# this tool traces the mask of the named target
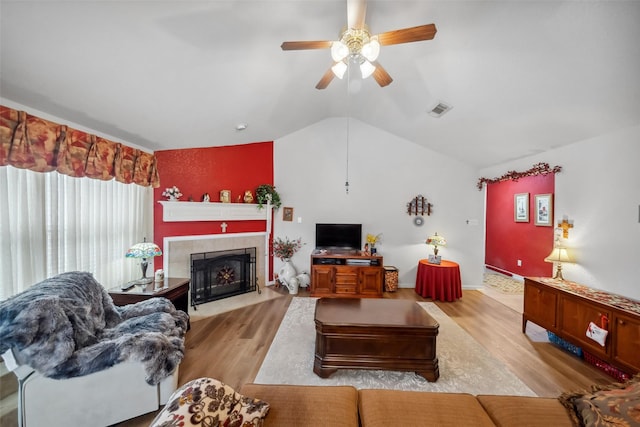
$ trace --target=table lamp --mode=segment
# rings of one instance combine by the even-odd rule
[[[442,236],[438,235],[437,232],[433,235],[428,237],[425,244],[434,246],[434,255],[436,255],[437,257],[438,251],[438,246],[446,246],[446,239]]]
[[[570,255],[565,247],[559,246],[555,246],[551,252],[544,260],[544,261],[557,264],[557,268],[556,273],[553,279],[558,279],[564,281],[562,273],[562,263],[572,263],[574,262]]]
[[[126,256],[128,258],[141,258],[142,278],[136,282],[140,284],[146,284],[151,283],[153,279],[146,277],[146,272],[148,265],[147,259],[157,256],[162,255],[162,252],[158,245],[152,242],[146,242],[146,237],[143,242],[135,244],[127,251]]]

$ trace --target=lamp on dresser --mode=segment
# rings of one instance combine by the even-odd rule
[[[555,246],[551,252],[544,260],[544,261],[557,264],[556,273],[554,279],[564,280],[562,273],[562,263],[575,263],[566,248],[561,246]]]

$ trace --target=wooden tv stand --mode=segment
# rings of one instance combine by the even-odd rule
[[[343,297],[350,298],[373,297],[382,297],[384,276],[383,257],[374,255],[362,255],[362,251],[356,250],[320,251],[316,250],[311,256],[311,278],[310,291],[312,296],[321,297]]]

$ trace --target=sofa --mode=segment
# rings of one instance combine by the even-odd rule
[[[307,427],[337,427],[436,426],[491,426],[572,427],[572,420],[568,412],[557,399],[534,397],[484,395],[478,396],[462,393],[450,393],[365,389],[359,390],[351,386],[318,386],[246,384],[237,392],[214,378],[198,378],[187,383],[174,392],[165,407],[151,423],[151,427],[219,425],[286,426],[303,425]]]

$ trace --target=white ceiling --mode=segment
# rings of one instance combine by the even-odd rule
[[[281,42],[297,40],[335,40],[346,21],[346,0],[88,1],[0,1],[1,69],[0,96],[94,130],[152,150],[214,146],[274,140],[329,117],[352,117],[479,168],[494,165],[640,124],[640,1],[452,1],[369,0],[366,20],[372,34],[434,22],[439,30],[434,40],[382,47],[379,60],[395,81],[382,89],[371,78],[362,81],[354,69],[350,79],[334,80],[325,91],[314,87],[331,63],[329,50],[281,51]],[[438,119],[426,112],[440,100],[455,107]],[[242,121],[249,125],[242,133],[234,129]]]

